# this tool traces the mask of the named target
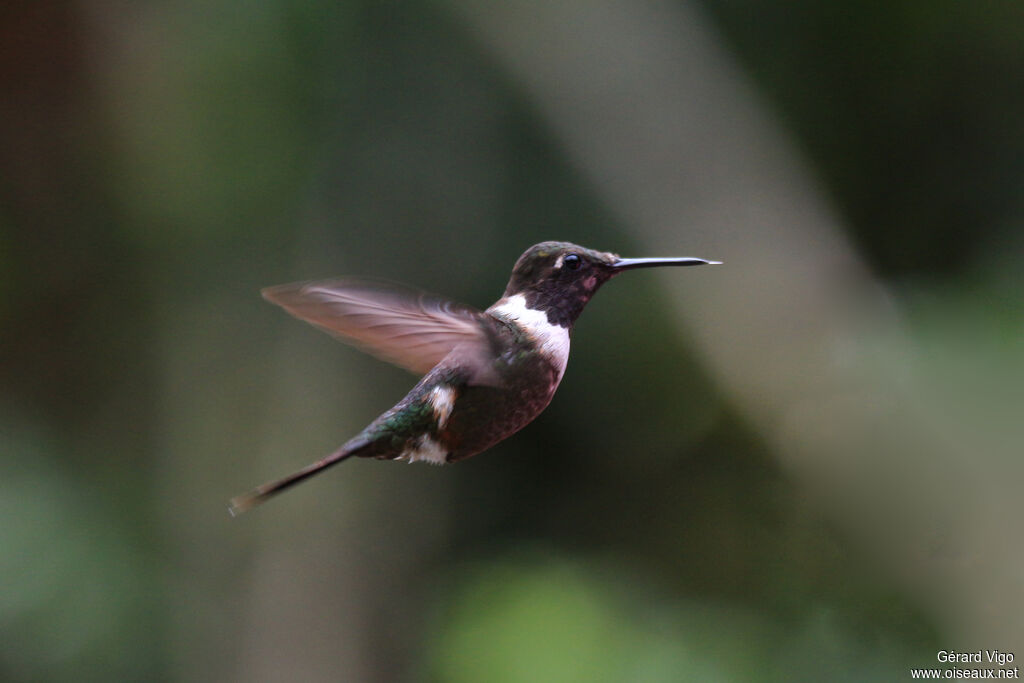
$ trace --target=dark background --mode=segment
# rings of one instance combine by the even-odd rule
[[[938,650],[998,649],[1024,657],[1024,592],[1019,581],[1024,299],[1024,6],[1017,2],[829,2],[565,3],[392,2],[54,2],[7,2],[0,11],[0,454],[0,678],[6,680],[905,681],[911,667],[935,667]],[[261,301],[260,286],[355,273],[409,282],[484,308],[500,295],[515,258],[534,241],[566,239],[628,256],[691,255],[726,261],[724,267],[628,274],[601,291],[577,325],[569,371],[552,405],[531,427],[484,455],[451,468],[354,461],[237,520],[227,517],[227,498],[325,455],[400,397],[415,379],[332,340]],[[651,98],[616,97],[618,83],[651,93]],[[631,157],[633,136],[653,144]]]

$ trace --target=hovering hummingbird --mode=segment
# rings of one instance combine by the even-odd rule
[[[503,296],[485,312],[416,290],[371,280],[352,278],[281,285],[262,290],[263,297],[296,316],[376,356],[424,376],[405,397],[333,453],[287,477],[263,485],[230,501],[230,512],[235,516],[304,480],[352,456],[442,464],[456,462],[481,452],[525,427],[547,407],[566,369],[573,324],[600,285],[626,270],[648,267],[719,264],[699,258],[625,258],[563,242],[543,242],[529,248],[517,261]]]

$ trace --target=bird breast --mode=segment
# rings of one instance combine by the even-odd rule
[[[569,329],[549,322],[546,312],[527,307],[525,297],[520,294],[502,298],[489,308],[487,312],[512,323],[519,327],[535,346],[540,354],[549,362],[556,372],[555,387],[561,380],[567,364],[570,347]]]

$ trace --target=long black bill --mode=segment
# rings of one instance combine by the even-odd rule
[[[689,257],[661,258],[630,258],[620,259],[611,266],[616,271],[620,271],[637,268],[671,266],[720,265],[722,262]]]

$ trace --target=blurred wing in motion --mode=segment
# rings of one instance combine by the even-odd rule
[[[484,384],[492,345],[489,334],[491,327],[485,314],[474,308],[450,301],[442,297],[392,283],[360,278],[344,278],[334,280],[288,284],[266,288],[261,292],[265,299],[282,307],[288,312],[377,357],[421,375],[427,373],[457,346],[465,356],[465,362],[477,366],[471,370]]]

